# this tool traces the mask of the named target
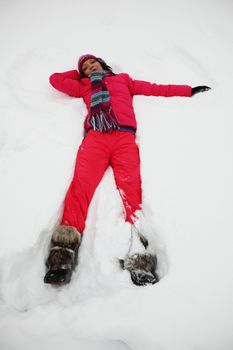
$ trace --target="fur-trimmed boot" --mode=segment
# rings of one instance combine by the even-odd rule
[[[142,286],[149,284],[154,284],[160,281],[157,274],[156,273],[157,259],[155,255],[152,255],[146,252],[147,253],[141,254],[143,253],[136,253],[132,255],[126,257],[125,260],[120,260],[121,267],[129,271],[133,282],[135,285]]]
[[[52,236],[51,243],[50,251],[46,263],[48,269],[46,274],[44,278],[44,283],[59,285],[65,284],[70,282],[73,271],[76,265],[77,261],[78,250],[80,245],[81,239],[81,235],[75,227],[63,225],[59,225],[55,230]]]
[[[154,284],[159,282],[159,278],[156,273],[157,263],[157,259],[156,255],[149,253],[148,248],[149,244],[147,238],[137,229],[135,225],[131,225],[131,243],[129,251],[124,260],[120,260],[120,264],[122,269],[130,271],[131,278],[134,284],[140,286],[150,284]]]

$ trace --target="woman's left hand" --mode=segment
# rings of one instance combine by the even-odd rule
[[[211,89],[210,87],[206,86],[196,86],[198,87],[193,87],[192,90],[192,96],[198,93],[207,91]]]

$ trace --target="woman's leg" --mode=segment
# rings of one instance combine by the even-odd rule
[[[96,188],[102,178],[109,163],[109,151],[105,146],[101,137],[98,132],[94,132],[90,131],[82,143],[78,151],[73,179],[66,195],[63,216],[60,224],[55,230],[51,238],[50,251],[46,263],[48,269],[44,278],[45,283],[61,285],[69,282],[77,262],[78,252],[79,246],[81,242],[81,234],[84,229],[88,208]]]
[[[103,141],[99,132],[93,131],[89,131],[78,150],[74,174],[73,179],[66,195],[63,215],[61,224],[76,227],[79,232],[82,233],[85,227],[85,222],[87,214],[88,208],[96,188],[101,180],[109,164],[109,152]]]
[[[111,163],[114,172],[115,180],[124,204],[126,215],[126,221],[130,222],[132,225],[135,221],[136,217],[135,212],[141,209],[142,193],[141,187],[140,164],[139,150],[135,140],[135,136],[126,132],[122,132],[112,154]],[[156,267],[157,261],[156,256],[152,255],[147,251],[148,241],[140,232],[135,232],[131,231],[132,239],[136,234],[136,240],[138,240],[140,248],[139,252],[131,250],[124,259],[120,261],[122,268],[128,270],[130,273],[133,283],[137,285],[142,285],[153,284],[159,281],[156,271]],[[134,228],[133,224],[130,230]]]
[[[126,221],[133,223],[135,219],[135,211],[141,209],[142,193],[141,186],[140,163],[139,150],[137,145],[135,141],[135,135],[128,132],[118,132],[119,134],[116,142],[114,146],[111,157],[111,165],[113,169],[115,179],[117,187],[120,193],[124,205],[126,216]]]

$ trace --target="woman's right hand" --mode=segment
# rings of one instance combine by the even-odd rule
[[[198,87],[193,87],[192,90],[192,96],[198,93],[207,91],[211,89],[210,87],[206,86],[196,86]]]

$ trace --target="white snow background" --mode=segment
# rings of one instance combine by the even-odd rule
[[[233,2],[225,0],[160,1],[54,0],[0,0],[1,73],[0,86],[0,257],[0,350],[52,349],[115,350],[125,349],[138,350],[233,350],[233,265],[232,261],[233,239],[233,156],[233,94],[232,90],[233,34]],[[140,147],[143,188],[143,202],[144,216],[140,223],[142,231],[147,233],[151,246],[158,254],[161,281],[153,286],[137,287],[132,284],[128,272],[120,269],[117,259],[126,255],[130,240],[130,230],[122,214],[122,204],[114,183],[112,172],[108,170],[96,192],[90,208],[77,268],[70,285],[57,289],[43,283],[48,246],[53,228],[58,221],[66,191],[72,177],[76,153],[83,136],[83,122],[86,112],[83,102],[55,91],[47,82],[50,74],[76,68],[78,57],[85,53],[92,53],[105,59],[116,73],[127,72],[134,78],[164,84],[210,85],[211,91],[188,98],[162,98],[138,96],[133,99],[138,122],[137,139]]]

